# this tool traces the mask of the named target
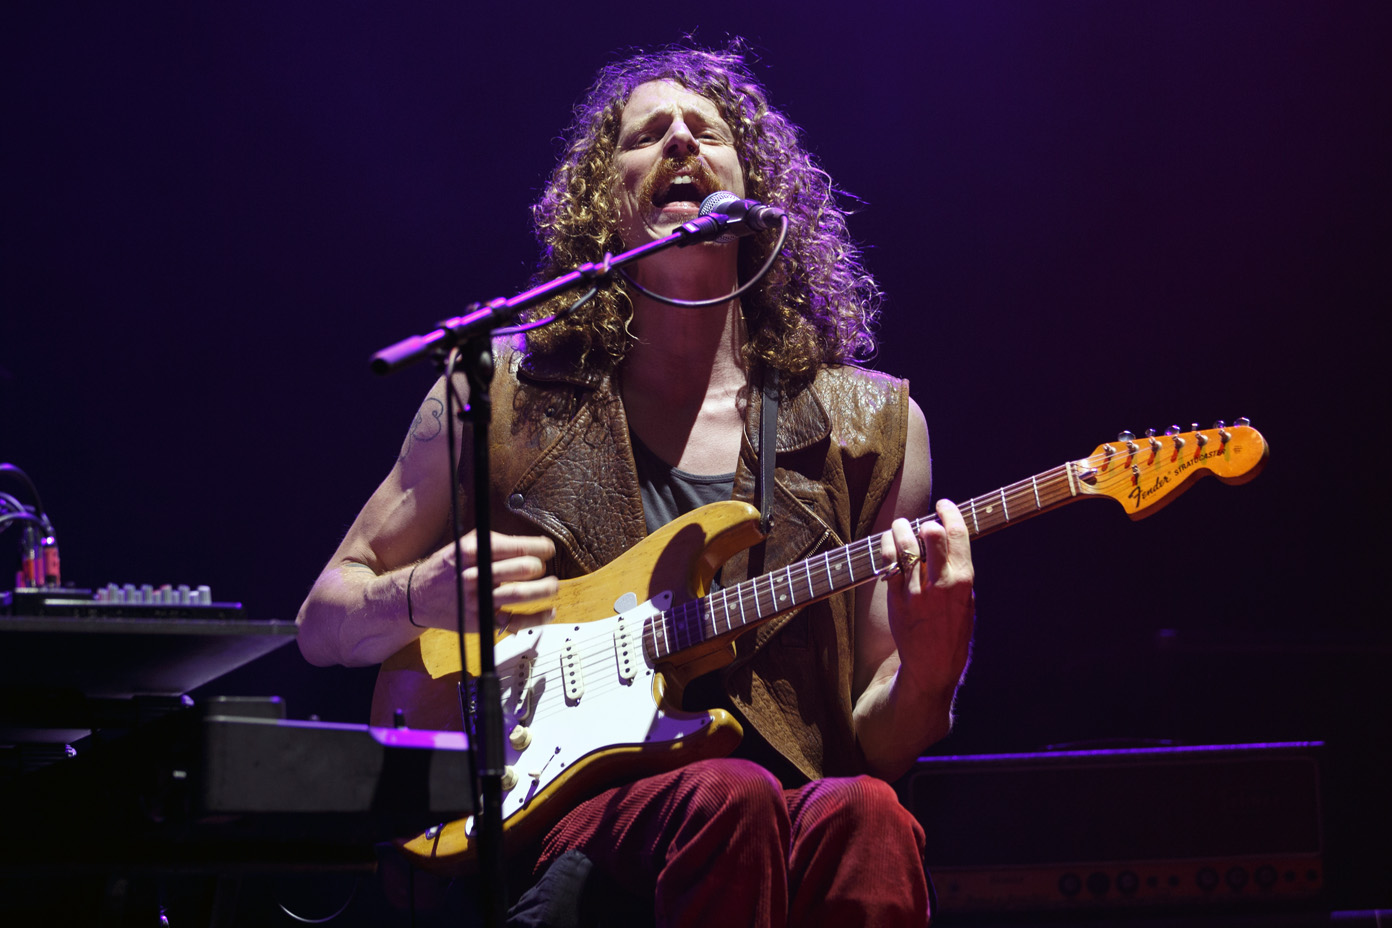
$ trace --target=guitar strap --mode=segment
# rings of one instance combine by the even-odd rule
[[[762,406],[760,420],[759,446],[757,450],[759,465],[756,491],[759,503],[760,517],[759,527],[762,534],[767,537],[771,529],[772,515],[772,492],[776,451],[776,435],[779,377],[779,370],[765,365],[762,376]]]

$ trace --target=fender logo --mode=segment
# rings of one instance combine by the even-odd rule
[[[1128,498],[1135,502],[1135,509],[1140,509],[1172,482],[1172,478],[1177,478],[1190,468],[1202,462],[1207,459],[1224,453],[1221,447],[1181,460],[1170,473],[1158,475],[1148,487],[1142,485],[1138,482],[1128,494]]]

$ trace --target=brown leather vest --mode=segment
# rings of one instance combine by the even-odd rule
[[[547,533],[557,544],[555,571],[562,579],[590,572],[618,557],[647,534],[624,406],[608,373],[578,373],[566,364],[520,353],[512,342],[498,342],[492,391],[491,476],[494,530],[522,534]],[[752,558],[761,574],[867,535],[903,459],[908,405],[908,382],[858,368],[840,367],[820,371],[810,387],[779,403],[772,535],[764,542],[724,563],[721,580],[728,585],[748,578]],[[859,773],[864,765],[853,734],[854,595],[852,591],[763,623],[737,640],[735,661],[718,673],[726,702],[745,722],[750,756],[765,761],[768,745],[784,760],[783,779]],[[751,406],[735,478],[735,498],[753,501],[757,460],[751,438],[758,434],[760,405]],[[465,524],[473,525],[472,506],[464,500]],[[751,726],[767,744],[750,737]]]

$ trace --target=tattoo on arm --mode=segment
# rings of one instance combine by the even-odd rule
[[[405,459],[415,441],[428,442],[437,437],[443,429],[444,404],[439,400],[432,397],[426,399],[415,417],[401,450],[399,461]]]

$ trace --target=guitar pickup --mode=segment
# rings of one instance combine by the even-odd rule
[[[637,669],[636,656],[638,652],[638,644],[637,637],[630,628],[630,624],[620,615],[613,637],[614,641],[616,665],[619,679],[626,683],[631,683],[635,678]]]
[[[563,690],[566,700],[573,703],[579,701],[584,691],[584,683],[581,662],[581,653],[576,641],[572,639],[567,642],[561,652],[561,665]]]
[[[535,707],[535,685],[531,678],[534,657],[524,656],[518,659],[512,670],[510,685],[513,696],[510,702],[505,702],[506,710],[519,725],[529,722]]]

